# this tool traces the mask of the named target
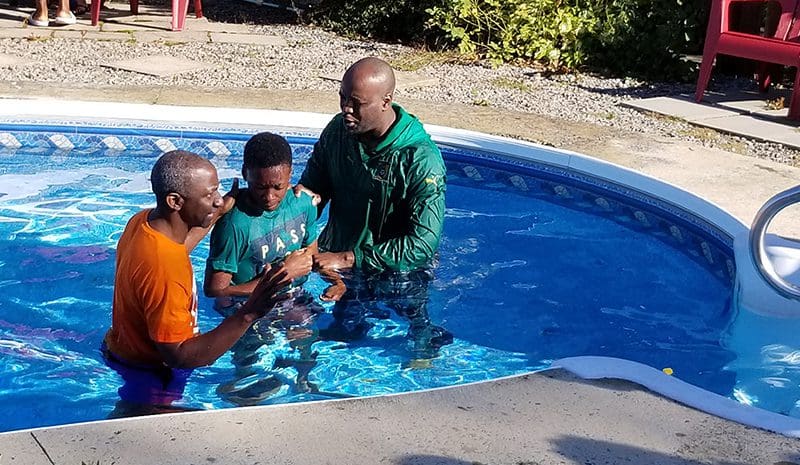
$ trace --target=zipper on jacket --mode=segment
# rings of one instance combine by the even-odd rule
[[[386,167],[386,179],[382,182],[380,182],[381,188],[381,218],[378,227],[376,243],[380,243],[382,239],[382,230],[388,214],[388,207],[389,187],[393,179],[394,170],[392,168],[394,164],[399,156],[398,152],[392,152]]]

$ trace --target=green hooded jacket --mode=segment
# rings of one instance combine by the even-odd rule
[[[334,117],[321,134],[299,182],[322,197],[320,209],[330,200],[329,221],[320,235],[319,244],[321,250],[333,252],[354,251],[356,268],[376,270],[409,271],[429,266],[438,247],[442,232],[445,209],[445,166],[440,152],[417,118],[404,111],[399,105],[392,104],[398,118],[374,151],[370,152],[352,135],[346,131],[341,114]]]

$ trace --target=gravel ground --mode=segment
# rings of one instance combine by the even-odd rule
[[[0,39],[0,53],[22,57],[29,62],[28,66],[0,68],[0,80],[16,81],[101,83],[105,85],[165,85],[219,88],[309,89],[336,92],[339,84],[318,78],[327,74],[338,75],[352,62],[366,55],[378,55],[398,65],[425,56],[431,60],[417,72],[440,79],[438,86],[398,90],[398,97],[496,107],[538,114],[575,122],[585,122],[663,137],[689,140],[703,145],[791,164],[800,164],[800,152],[782,146],[721,134],[672,119],[646,114],[621,106],[624,102],[641,98],[694,92],[694,83],[650,83],[629,79],[606,78],[587,74],[548,75],[533,67],[507,66],[493,68],[480,63],[461,64],[405,46],[347,39],[308,25],[298,25],[295,14],[231,0],[218,0],[204,4],[205,15],[212,21],[248,24],[252,32],[281,36],[289,42],[287,48],[236,44],[184,43],[137,43],[133,41],[85,41],[70,39],[53,39],[38,41],[19,39]],[[196,60],[214,65],[212,69],[161,78],[96,66],[100,63],[152,55],[168,55]],[[755,84],[744,80],[724,79],[713,82],[714,89],[755,88]]]

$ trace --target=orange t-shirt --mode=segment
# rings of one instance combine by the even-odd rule
[[[199,334],[197,323],[197,303],[196,284],[190,258],[184,244],[175,242],[151,227],[147,221],[150,209],[135,214],[129,221],[118,243],[112,314],[112,326],[105,338],[108,349],[122,360],[140,364],[165,364],[154,343],[174,343],[186,340]]]

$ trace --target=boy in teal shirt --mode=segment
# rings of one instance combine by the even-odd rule
[[[301,350],[301,359],[308,363],[314,356],[310,350],[310,340],[306,345],[299,342],[311,332],[305,327],[322,308],[307,291],[301,287],[311,269],[311,257],[317,253],[317,238],[319,234],[317,223],[317,209],[308,195],[296,196],[286,194],[291,185],[292,155],[288,142],[282,136],[266,132],[254,135],[245,145],[242,175],[247,183],[247,188],[240,190],[233,208],[217,222],[211,234],[210,250],[204,283],[204,290],[207,296],[216,298],[215,308],[223,314],[230,312],[253,291],[265,266],[283,262],[290,271],[299,270],[295,275],[300,275],[287,291],[290,298],[268,317],[288,325],[287,338],[296,341]],[[258,358],[256,351],[270,335],[270,329],[260,325],[253,325],[256,332],[251,338],[245,338],[233,348],[233,360],[241,376],[252,375],[252,365]],[[325,300],[337,300],[345,290],[340,278],[327,289],[321,298]],[[302,376],[298,376],[298,385],[308,383]],[[257,391],[254,387],[248,386],[248,391]]]

